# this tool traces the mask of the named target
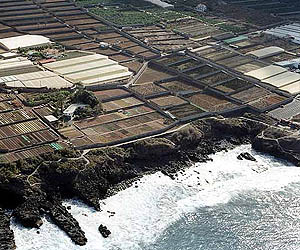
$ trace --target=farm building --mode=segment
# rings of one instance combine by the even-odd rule
[[[287,69],[277,66],[271,65],[266,67],[265,67],[254,70],[247,73],[245,75],[253,77],[260,80],[263,80],[276,75],[280,74],[284,72],[287,72]]]
[[[295,82],[280,88],[280,90],[286,91],[292,94],[299,94],[300,92],[300,81],[296,81],[298,82]]]
[[[291,41],[295,43],[300,44],[300,24],[298,23],[294,23],[292,24],[284,25],[274,28],[266,30],[265,33],[268,34],[273,35],[280,38],[287,38],[291,40]]]
[[[128,68],[120,65],[115,61],[110,59],[106,56],[97,54],[92,54],[94,55],[89,55],[46,64],[45,67],[53,72],[62,76],[73,83],[80,83],[86,86],[96,85],[106,83],[119,81],[123,80],[127,80],[132,74],[128,69]]]
[[[252,51],[251,51],[245,54],[253,56],[259,59],[262,59],[268,57],[277,55],[283,53],[285,50],[279,47],[273,46],[269,46],[271,47],[268,47]]]
[[[300,74],[299,74],[292,72],[284,72],[284,73],[268,78],[264,80],[264,82],[272,85],[276,87],[282,87],[295,82],[300,81]]]
[[[19,48],[29,48],[47,45],[51,44],[51,42],[49,38],[39,35],[21,35],[23,36],[18,36],[0,39],[0,47],[1,47],[9,51],[18,49]]]
[[[32,62],[24,58],[18,57],[20,58],[16,58],[0,61],[0,84],[3,84],[11,88],[52,88],[56,89],[65,88],[69,88],[73,86],[71,83],[54,73],[49,71],[42,71],[39,67],[35,66]]]

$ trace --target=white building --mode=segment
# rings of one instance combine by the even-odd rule
[[[43,46],[51,44],[51,42],[49,38],[39,35],[23,35],[21,36],[12,37],[1,39],[0,40],[0,47],[4,48],[4,49],[9,51],[16,50],[19,48],[30,48],[34,47]]]

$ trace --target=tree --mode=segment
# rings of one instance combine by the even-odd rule
[[[99,100],[97,98],[92,92],[82,89],[76,91],[72,98],[72,102],[75,103],[80,103],[87,104],[92,108],[93,108],[99,104]]]

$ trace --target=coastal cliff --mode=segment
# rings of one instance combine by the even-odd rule
[[[174,179],[177,172],[183,168],[191,166],[194,162],[209,161],[209,155],[222,150],[226,150],[237,145],[248,143],[269,126],[268,124],[248,118],[209,118],[197,121],[163,138],[152,138],[135,142],[123,147],[110,147],[93,150],[84,155],[72,150],[59,151],[52,154],[44,155],[36,158],[9,164],[1,163],[0,168],[0,207],[13,209],[13,215],[22,226],[39,228],[42,224],[42,218],[44,214],[49,215],[53,222],[60,228],[78,245],[84,245],[87,241],[86,237],[79,224],[61,203],[64,198],[78,198],[98,210],[102,210],[98,201],[126,187],[145,174],[160,171]],[[9,239],[14,238],[8,234],[7,249],[14,249]],[[7,230],[7,224],[0,224],[0,230]],[[263,117],[257,117],[264,121],[268,121]],[[10,199],[5,199],[1,197],[10,197]]]
[[[286,128],[281,128],[269,127],[254,138],[252,145],[253,148],[259,151],[273,155],[273,156],[287,160],[299,166],[300,158],[300,136],[298,130],[290,130]]]

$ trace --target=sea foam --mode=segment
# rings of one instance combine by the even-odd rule
[[[26,229],[12,221],[12,228],[15,234],[17,250],[138,250],[145,249],[159,237],[163,231],[187,214],[195,211],[200,207],[212,207],[227,203],[234,197],[255,190],[278,190],[294,182],[300,182],[300,168],[294,167],[290,164],[252,151],[250,145],[244,145],[228,152],[221,152],[213,156],[213,162],[199,163],[179,174],[177,179],[173,180],[159,172],[142,178],[137,184],[113,196],[101,201],[102,212],[97,212],[78,201],[74,200],[65,201],[64,205],[72,207],[70,211],[79,222],[88,239],[87,245],[82,247],[74,245],[65,233],[52,224],[49,218],[45,217],[43,226],[39,229]],[[241,161],[236,158],[238,154],[245,151],[250,151],[256,158],[258,162]],[[113,233],[106,239],[102,238],[98,230],[100,223],[106,225]]]

